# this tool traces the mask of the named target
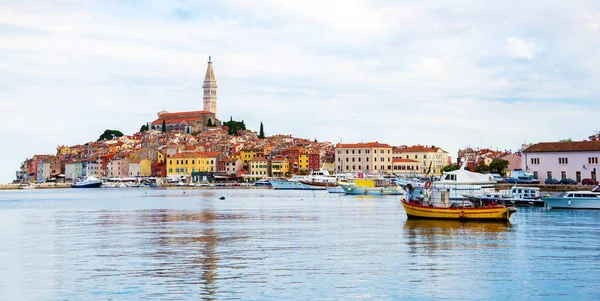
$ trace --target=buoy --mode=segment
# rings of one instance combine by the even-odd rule
[[[184,192],[183,190],[183,194],[186,194],[185,190]]]
[[[222,196],[218,199],[223,200],[226,198],[223,196]]]

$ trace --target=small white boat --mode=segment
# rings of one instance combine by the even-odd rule
[[[557,209],[600,209],[600,186],[596,186],[592,191],[570,191],[566,192],[554,197],[552,196],[545,196],[541,198],[549,207]]]
[[[19,189],[33,189],[37,187],[32,183],[27,183],[29,184],[22,183],[24,184],[20,184]]]

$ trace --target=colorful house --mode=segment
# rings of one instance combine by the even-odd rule
[[[277,157],[276,157],[271,160],[271,170],[272,176],[284,176],[288,173],[290,172],[290,167],[289,162],[287,158]]]

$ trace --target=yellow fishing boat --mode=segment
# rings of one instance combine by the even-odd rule
[[[445,191],[426,191],[423,195],[409,184],[405,188],[407,191],[407,198],[400,200],[406,212],[408,219],[441,219],[467,221],[471,220],[488,221],[508,221],[517,210],[514,206],[508,206],[499,202],[475,202],[468,200],[450,202],[449,193]]]
[[[518,210],[513,207],[507,207],[503,205],[488,206],[482,207],[465,207],[461,208],[457,207],[448,207],[430,206],[426,204],[418,204],[414,202],[410,202],[403,198],[402,204],[409,219],[450,219],[466,221],[469,220],[478,220],[483,221],[487,220],[492,221],[508,221],[511,216]]]

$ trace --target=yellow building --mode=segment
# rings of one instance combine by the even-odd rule
[[[151,176],[152,172],[152,161],[148,159],[144,159],[140,161],[140,176],[143,177],[147,177]]]
[[[249,173],[244,177],[254,181],[262,178],[267,177],[270,175],[269,161],[267,159],[261,158],[256,158],[249,162],[249,168],[250,166]]]
[[[298,157],[298,170],[301,171],[308,172],[309,168],[309,159],[307,154],[300,154]]]
[[[433,175],[442,176],[442,168],[448,164],[448,154],[449,153],[438,147],[417,145],[416,146],[400,147],[394,149],[394,158],[398,158],[411,159],[419,162],[419,168],[423,174],[426,174],[429,169],[430,164],[431,166],[431,174]]]
[[[157,162],[160,163],[165,162],[166,157],[164,153],[160,152],[158,152],[157,155]]]
[[[167,177],[179,177],[183,176],[188,177],[194,172],[214,172],[218,171],[218,158],[220,154],[219,152],[188,152],[184,153],[179,153],[167,158]]]
[[[271,172],[273,176],[282,176],[286,175],[289,171],[289,162],[287,158],[282,158],[276,157],[271,160]]]
[[[257,157],[258,157],[262,155],[262,150],[252,149],[244,149],[240,151],[240,158],[242,161],[242,165],[244,169],[248,169],[249,167],[248,163]]]

